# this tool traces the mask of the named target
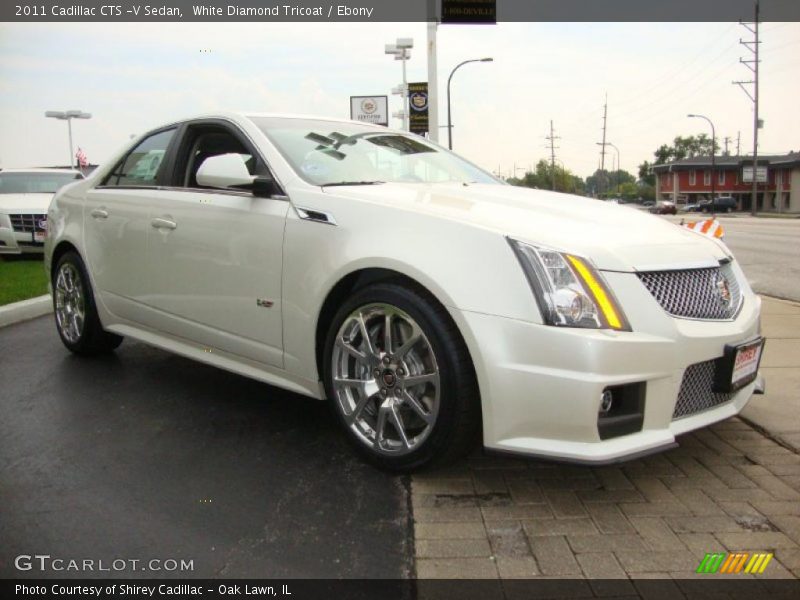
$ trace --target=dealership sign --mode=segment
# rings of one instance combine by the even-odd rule
[[[441,20],[442,24],[495,24],[497,20],[497,13],[496,0],[441,0]]]
[[[352,120],[374,124],[388,126],[388,96],[350,96],[350,115]]]
[[[428,82],[408,83],[409,131],[422,135],[429,131],[428,102],[429,98],[428,93]]]

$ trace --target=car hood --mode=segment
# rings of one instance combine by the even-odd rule
[[[508,185],[476,184],[425,184],[387,183],[378,185],[325,188],[326,192],[442,218],[464,222],[483,228],[487,228],[527,243],[563,250],[590,258],[599,269],[617,271],[640,271],[711,266],[730,256],[724,245],[700,234],[634,208],[583,197]]]
[[[47,213],[49,206],[54,194],[52,193],[21,193],[17,194],[0,194],[0,212],[7,214]]]

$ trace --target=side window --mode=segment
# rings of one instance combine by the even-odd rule
[[[147,187],[156,185],[158,172],[170,142],[175,132],[175,128],[154,134],[145,139],[128,154],[114,169],[104,182],[105,186],[142,186]]]
[[[198,127],[192,132],[191,141],[184,149],[178,159],[178,165],[185,165],[185,171],[180,183],[182,187],[193,188],[204,188],[197,181],[197,172],[205,160],[215,156],[231,154],[239,155],[251,175],[268,175],[269,173],[263,161],[248,148],[231,132],[219,127],[210,127]]]

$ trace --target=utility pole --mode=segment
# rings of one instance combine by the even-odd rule
[[[724,147],[725,145],[724,152],[724,156],[729,156],[729,143],[732,139],[728,136],[724,136]]]
[[[604,165],[606,149],[606,139],[607,117],[607,94],[606,94],[604,106],[603,123],[603,132],[601,146],[601,162],[600,167],[601,171],[604,170]]]
[[[600,167],[600,171],[604,173],[605,167],[605,158],[607,142],[606,141],[607,119],[607,92],[605,97],[603,117],[602,138],[602,142],[597,142],[597,145],[601,145]],[[602,185],[598,193],[606,192]]]
[[[750,51],[754,58],[746,60],[740,57],[740,62],[752,71],[753,79],[749,81],[734,81],[733,83],[741,88],[753,102],[754,109],[753,134],[752,185],[751,215],[756,216],[757,212],[757,194],[758,190],[757,181],[758,135],[758,131],[761,125],[759,117],[759,46],[761,42],[759,38],[759,0],[755,0],[754,13],[754,22],[740,22],[740,24],[753,34],[754,40],[744,40],[740,38],[740,43]],[[752,93],[746,86],[753,85]]]
[[[551,188],[554,192],[556,188],[555,156],[555,149],[558,149],[554,145],[556,139],[560,139],[560,136],[555,136],[554,133],[553,121],[550,119],[550,135],[544,138],[549,141],[550,150],[551,154]]]
[[[736,152],[736,156],[740,156],[740,143],[741,133],[739,130],[737,133]]]

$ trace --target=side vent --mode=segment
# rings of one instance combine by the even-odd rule
[[[332,225],[337,225],[337,224],[333,216],[329,213],[322,211],[296,206],[295,205],[296,212],[301,219]]]

